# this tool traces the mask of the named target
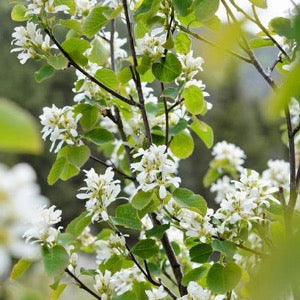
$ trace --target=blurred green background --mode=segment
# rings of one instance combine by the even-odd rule
[[[261,171],[265,169],[268,158],[277,158],[286,159],[286,150],[282,144],[279,128],[279,123],[268,123],[265,118],[262,105],[269,91],[266,85],[252,67],[242,64],[235,59],[226,56],[226,61],[217,66],[208,62],[204,64],[204,71],[201,79],[207,84],[207,91],[211,94],[209,101],[213,103],[213,108],[204,119],[213,127],[215,134],[215,142],[226,140],[239,146],[246,152],[247,156],[246,166]],[[72,88],[75,77],[74,70],[67,70],[63,72],[59,72],[51,79],[39,84],[34,81],[34,72],[39,69],[39,64],[30,60],[24,65],[20,64],[15,53],[10,53],[11,47],[11,35],[15,26],[21,26],[10,20],[10,7],[6,1],[0,1],[0,47],[1,51],[0,62],[0,96],[12,100],[31,113],[38,119],[44,106],[49,106],[53,103],[59,107],[73,104],[73,97]],[[38,156],[28,155],[19,155],[0,153],[0,161],[6,164],[11,165],[21,161],[27,162],[34,167],[38,175],[43,194],[64,211],[64,222],[67,222],[82,210],[84,204],[75,198],[76,192],[81,185],[82,177],[78,176],[66,183],[61,181],[49,188],[46,178],[55,157],[54,153],[49,153],[49,144],[46,143],[43,154]],[[196,138],[197,147],[192,157],[181,162],[180,171],[183,181],[183,185],[192,189],[204,195],[212,203],[213,196],[202,185],[203,176],[207,170],[211,152]],[[263,49],[258,54],[266,66],[271,65],[277,55],[275,51]],[[194,41],[195,52],[206,59],[210,49]]]

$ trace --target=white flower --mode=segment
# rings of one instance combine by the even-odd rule
[[[68,106],[61,108],[63,109],[58,108],[53,104],[51,108],[47,107],[43,108],[43,113],[40,117],[41,123],[44,127],[42,130],[44,141],[50,134],[50,141],[52,141],[50,152],[52,151],[54,147],[57,139],[59,142],[55,149],[55,153],[59,151],[65,141],[68,145],[79,145],[82,143],[78,136],[77,128],[77,124],[82,115],[80,114],[75,116],[73,108]]]
[[[194,58],[193,55],[193,51],[191,51],[187,54],[179,54],[178,57],[181,62],[182,66],[182,70],[186,81],[187,82],[193,79],[196,74],[201,71],[203,71],[202,65],[204,62],[203,58],[202,57],[198,57]]]
[[[153,288],[150,290],[145,290],[145,292],[149,300],[157,300],[164,299],[167,297],[167,293],[164,290],[163,286],[160,286],[159,289]]]
[[[26,27],[22,26],[16,27],[15,31],[12,35],[13,39],[11,44],[17,47],[13,49],[12,48],[11,52],[22,52],[18,56],[18,58],[23,65],[30,58],[37,58],[35,59],[43,58],[45,53],[49,52],[51,48],[56,48],[50,45],[50,39],[47,34],[44,39],[40,29],[37,29],[37,25],[32,22],[27,22]]]
[[[176,299],[179,300],[209,300],[211,296],[211,292],[209,290],[205,289],[202,288],[198,283],[194,281],[190,281],[187,288],[188,294],[182,297]]]
[[[180,182],[181,181],[179,177],[173,177],[172,175],[177,171],[175,163],[172,160],[168,159],[168,153],[166,153],[166,146],[157,146],[153,144],[148,150],[139,149],[137,154],[134,155],[134,157],[142,156],[140,162],[131,164],[131,168],[138,173],[137,178],[141,189],[146,192],[152,190],[157,186],[159,190],[159,196],[162,200],[167,196],[167,187],[171,185],[178,187]]]
[[[127,292],[128,291],[132,290],[134,282],[140,282],[145,281],[144,277],[136,266],[133,267],[129,269],[123,269],[120,271],[115,273],[111,280],[111,282],[115,288],[117,295],[121,295]]]
[[[154,60],[158,59],[159,58],[163,55],[164,51],[164,49],[163,45],[166,41],[166,35],[162,28],[157,28],[148,33],[146,33],[144,37],[136,40],[137,46],[137,54],[147,56]]]
[[[282,160],[269,160],[267,164],[268,165],[268,169],[263,172],[262,176],[264,180],[268,181],[270,186],[275,187],[282,188],[287,191],[289,188],[290,167],[289,163]]]
[[[4,164],[0,164],[0,260],[1,264],[0,271],[0,281],[5,275],[9,274],[12,258],[18,258],[22,257],[30,259],[36,259],[39,255],[39,247],[36,245],[26,244],[22,237],[25,231],[29,228],[28,223],[35,218],[35,208],[47,204],[48,200],[40,194],[40,188],[36,183],[36,174],[30,165],[24,163],[20,163],[11,168],[7,168]]]
[[[213,147],[212,156],[213,154],[215,160],[218,161],[226,160],[230,164],[235,168],[240,171],[242,164],[243,164],[246,157],[244,151],[238,147],[233,144],[223,141],[218,143]]]
[[[98,274],[94,277],[95,281],[94,288],[101,298],[101,300],[109,300],[113,297],[112,296],[114,290],[114,286],[112,282],[111,272],[107,270],[106,269],[104,275],[100,270],[96,270]]]
[[[91,230],[89,226],[87,226],[82,232],[79,237],[79,239],[82,245],[86,247],[95,243],[96,239],[96,237],[91,234]]]
[[[209,209],[208,208],[207,213],[203,218],[203,216],[187,209],[182,209],[177,217],[180,221],[180,225],[185,231],[186,229],[186,235],[190,237],[197,237],[201,240],[200,241],[204,243],[216,232],[212,224],[211,219],[214,213],[213,209]]]
[[[97,4],[97,0],[75,0],[76,8],[76,14],[79,16],[87,15],[92,8]]]
[[[300,107],[298,99],[292,98],[289,106],[291,118],[292,125],[296,127],[297,126],[300,124]]]
[[[39,14],[42,12],[40,11],[45,11],[47,13],[56,13],[61,11],[66,13],[67,12],[69,11],[69,7],[65,5],[60,5],[56,6],[54,2],[54,0],[26,0],[29,2],[28,6],[28,10],[27,15],[30,14]]]
[[[93,168],[88,171],[84,170],[86,174],[86,179],[84,180],[86,183],[86,187],[79,189],[86,192],[77,194],[77,199],[89,199],[86,203],[86,208],[89,215],[92,215],[92,222],[98,221],[102,218],[106,222],[108,219],[107,208],[116,198],[120,192],[119,180],[113,180],[114,174],[111,168],[107,168],[104,174],[98,175]]]
[[[216,192],[217,194],[215,200],[216,203],[220,203],[225,197],[227,193],[231,192],[231,193],[235,191],[235,189],[234,184],[231,183],[231,179],[227,176],[223,176],[222,178],[217,180],[217,182],[212,185],[210,189],[211,192]]]
[[[126,245],[126,241],[124,236],[119,236],[116,234],[111,234],[108,240],[100,240],[96,241],[95,245],[97,246],[96,255],[96,260],[97,264],[102,264],[100,263],[105,262],[109,259],[114,255],[125,255],[127,254]]]
[[[59,232],[62,227],[60,227],[57,229],[52,226],[60,222],[61,218],[62,210],[56,210],[56,206],[52,205],[50,208],[46,208],[46,206],[41,207],[36,210],[35,217],[31,221],[32,228],[28,229],[24,234],[23,237],[26,238],[26,243],[33,239],[33,243],[40,242],[38,243],[53,245],[57,238]]]

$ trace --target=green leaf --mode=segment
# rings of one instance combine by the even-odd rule
[[[205,144],[208,147],[206,148],[210,148],[213,146],[214,140],[214,134],[212,128],[207,124],[200,120],[196,118],[193,118],[193,122],[190,126],[190,127],[199,137]]]
[[[147,259],[158,253],[159,249],[159,248],[156,243],[155,240],[151,239],[146,239],[138,242],[132,249],[132,253],[144,259]]]
[[[108,23],[109,19],[107,16],[107,12],[111,12],[111,9],[107,7],[97,6],[92,9],[92,10],[84,21],[82,29],[83,29],[83,33],[89,38],[92,38],[102,27]]]
[[[236,247],[232,242],[224,240],[224,241],[219,240],[215,239],[212,243],[212,246],[215,251],[217,251],[221,252],[225,254],[229,257],[232,258],[236,251]]]
[[[148,56],[143,56],[143,57],[140,61],[139,59],[139,64],[137,68],[138,72],[142,75],[144,75],[151,67],[151,58]]]
[[[125,259],[124,256],[120,255],[114,255],[104,263],[102,263],[99,267],[99,268],[104,274],[105,270],[107,270],[111,271],[113,273],[120,271],[122,269],[132,267],[134,263],[130,260]]]
[[[64,5],[68,6],[70,10],[69,11],[70,14],[74,14],[76,10],[76,5],[75,0],[56,0],[54,1],[56,6],[60,5]]]
[[[34,73],[35,80],[39,83],[43,82],[45,80],[50,78],[54,75],[55,71],[55,69],[51,66],[47,64],[45,65],[43,65],[39,70]]]
[[[289,39],[292,39],[293,37],[293,31],[291,23],[291,20],[286,18],[280,17],[275,17],[277,18],[273,18],[270,22],[269,25],[278,35],[283,36]]]
[[[128,82],[132,79],[132,74],[129,67],[126,67],[122,69],[117,76],[118,80],[121,84],[124,84]]]
[[[77,20],[71,19],[68,19],[64,20],[60,20],[60,25],[67,27],[75,31],[80,34],[81,34],[82,30],[81,27],[81,23]]]
[[[54,68],[55,70],[59,70],[64,69],[67,67],[68,63],[68,59],[61,55],[57,56],[51,56],[47,58],[47,60],[48,64]]]
[[[19,279],[29,268],[32,265],[33,261],[28,259],[22,258],[14,265],[14,266],[12,270],[10,275],[10,279],[14,281],[15,280]]]
[[[267,38],[261,39],[263,38],[254,38],[249,41],[249,45],[250,43],[251,48],[256,49],[265,47],[269,47],[274,46],[274,45],[273,41]]]
[[[173,4],[176,12],[180,15],[184,16],[188,14],[189,13],[191,9],[190,8],[193,2],[192,0],[184,0],[186,1],[180,0],[173,0]]]
[[[187,54],[190,52],[191,46],[192,43],[190,37],[185,33],[181,32],[176,36],[175,41],[175,48],[177,52],[183,54]]]
[[[88,159],[90,155],[90,151],[87,146],[83,145],[84,146],[66,146],[61,149],[58,154],[57,158],[50,171],[48,177],[48,181],[49,185],[53,185],[59,178],[65,181],[75,176],[79,173],[81,167]]]
[[[182,131],[187,128],[188,124],[188,123],[185,119],[181,118],[183,119],[180,119],[178,123],[174,126],[170,128],[170,135],[173,136],[178,134]]]
[[[126,204],[120,205],[116,208],[115,214],[115,218],[113,218],[114,222],[117,224],[127,228],[131,228],[133,229],[140,230],[142,224],[138,216],[138,212],[135,208],[134,209],[130,203]]]
[[[146,23],[151,17],[155,16],[159,9],[160,5],[160,0],[144,0],[137,10],[135,11],[134,16],[134,17],[137,22],[141,21]]]
[[[204,187],[206,187],[206,188],[212,185],[216,180],[222,176],[222,174],[223,173],[219,172],[218,168],[211,168],[213,169],[209,169],[205,175],[205,176],[203,180]]]
[[[85,138],[86,138],[92,142],[97,145],[101,145],[112,141],[114,140],[114,135],[110,132],[107,130],[103,128],[96,128],[90,131],[85,134]]]
[[[83,39],[82,39],[75,37],[71,37],[64,41],[62,44],[63,49],[70,55],[73,60],[79,64],[83,65],[83,66],[87,64],[88,61],[87,58],[82,54],[91,46],[89,42]]]
[[[195,268],[191,270],[185,274],[182,280],[182,284],[185,286],[187,286],[190,281],[197,281],[203,277],[207,273],[208,267],[204,265],[203,266],[196,268]]]
[[[260,8],[267,8],[267,1],[265,0],[249,0],[252,4]]]
[[[67,286],[67,284],[63,283],[65,284],[61,284],[55,289],[57,290],[54,290],[51,296],[51,300],[58,300]]]
[[[45,246],[42,248],[42,257],[44,264],[45,270],[49,276],[53,276],[58,275],[64,272],[65,268],[68,266],[69,262],[69,258],[68,254],[64,248],[65,247],[59,246],[61,245],[57,245],[52,248],[47,248],[49,247]]]
[[[195,10],[195,14],[198,21],[205,22],[213,18],[218,9],[219,5],[219,0],[197,0],[194,2],[193,9]]]
[[[13,103],[6,100],[0,97],[0,150],[2,151],[18,153],[26,153],[37,154],[41,152],[43,147],[42,141],[39,129],[35,119],[28,113],[24,110],[20,108]]]
[[[166,57],[162,59],[162,61],[158,63],[154,63],[152,66],[152,71],[154,75],[159,81],[168,83],[172,82],[181,74],[182,68],[181,62],[178,59],[175,54],[171,53],[168,53]]]
[[[189,252],[191,259],[192,262],[200,263],[204,263],[207,262],[213,251],[213,250],[210,244],[208,244],[202,243],[204,244],[199,244],[191,248]]]
[[[173,193],[173,197],[176,202],[183,207],[187,208],[200,214],[205,217],[207,210],[207,205],[205,199],[201,196],[197,194],[195,194],[191,191],[185,188],[177,188]]]
[[[171,33],[168,37],[166,42],[162,45],[165,49],[169,50],[173,49],[174,45],[173,35]]]
[[[96,78],[105,85],[115,90],[117,89],[119,84],[115,73],[111,70],[103,68],[97,71],[95,75]]]
[[[193,153],[194,149],[194,143],[193,139],[190,134],[184,131],[182,131],[173,138],[170,144],[170,148],[174,155],[178,157],[179,158],[184,159],[188,157]]]
[[[135,209],[140,210],[144,209],[151,201],[153,197],[153,191],[147,192],[145,192],[141,190],[136,193],[131,202],[132,205]]]
[[[72,234],[74,237],[78,237],[83,231],[91,222],[91,216],[89,216],[88,217],[87,212],[83,212],[83,213],[71,221],[66,228],[65,232]]]
[[[219,263],[215,263],[210,269],[207,275],[207,284],[209,289],[216,293],[223,294],[224,294],[234,289],[240,280],[241,276],[241,270],[239,266],[234,263],[228,263],[225,267]]]
[[[157,239],[162,239],[163,236],[166,231],[170,228],[170,224],[165,224],[161,225],[156,225],[151,229],[146,231],[146,236],[147,238],[154,237],[159,238]]]
[[[177,88],[169,87],[167,89],[166,87],[161,95],[161,97],[164,97],[169,98],[174,100],[175,99],[176,99],[179,93],[179,90]]]
[[[29,16],[26,16],[27,10],[25,6],[18,4],[14,6],[11,13],[11,19],[14,21],[25,21],[29,19]]]
[[[205,107],[205,103],[202,89],[194,85],[188,86],[190,87],[185,88],[182,94],[185,100],[184,101],[186,107],[188,111],[192,114],[197,115],[201,113]]]
[[[109,58],[110,54],[108,50],[103,44],[99,38],[95,38],[91,44],[92,46],[92,50],[90,56],[89,54],[89,59],[90,61],[99,65],[102,65],[106,63],[108,58]]]
[[[81,113],[82,115],[79,122],[84,130],[90,130],[94,128],[97,124],[99,121],[100,117],[100,113],[98,107],[95,105],[93,105],[82,103],[75,107],[75,113],[77,114]]]

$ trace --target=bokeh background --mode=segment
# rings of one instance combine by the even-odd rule
[[[209,100],[213,105],[213,109],[205,116],[205,121],[213,127],[215,135],[215,142],[226,140],[237,145],[243,149],[247,155],[246,166],[261,171],[267,168],[266,164],[269,159],[287,159],[287,151],[281,142],[280,120],[271,122],[266,119],[264,101],[270,91],[268,87],[251,66],[241,63],[234,58],[222,55],[215,64],[210,55],[211,49],[199,42],[194,42],[194,51],[206,60],[201,78],[206,84],[210,96]],[[0,97],[9,99],[28,111],[37,119],[41,113],[44,106],[49,106],[53,103],[59,107],[73,104],[73,96],[72,89],[75,78],[74,70],[70,69],[63,72],[58,72],[55,77],[39,84],[35,82],[34,73],[40,66],[38,62],[29,61],[24,65],[20,64],[15,54],[11,53],[11,35],[16,24],[10,20],[10,13],[11,7],[6,0],[0,0]],[[56,155],[48,152],[49,146],[46,142],[43,153],[39,155],[20,155],[0,152],[0,163],[12,166],[19,162],[27,162],[35,169],[42,192],[51,202],[63,210],[63,225],[66,224],[83,210],[84,204],[75,197],[77,190],[82,184],[81,174],[65,183],[60,181],[53,186],[47,186],[47,176]],[[203,187],[203,177],[208,168],[208,163],[211,158],[210,151],[196,138],[196,148],[193,155],[188,159],[180,163],[180,174],[183,180],[182,185],[202,194],[212,206],[214,197],[209,191]],[[265,66],[271,66],[276,57],[277,51],[270,49],[262,49],[256,52]]]

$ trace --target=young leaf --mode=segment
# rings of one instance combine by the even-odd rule
[[[65,248],[59,245],[57,245],[49,249],[46,245],[42,249],[42,257],[44,264],[45,270],[49,276],[53,276],[58,275],[64,272],[65,268],[68,266],[69,262],[69,258],[68,254],[65,249]]]
[[[252,4],[260,8],[267,8],[267,0],[249,0]]]
[[[148,192],[145,192],[141,190],[136,193],[131,202],[132,205],[135,209],[140,210],[144,209],[150,202],[151,201],[153,197],[153,193],[152,191]]]
[[[27,10],[25,6],[18,4],[14,6],[11,13],[11,19],[14,21],[20,22],[25,21],[29,19],[29,16],[26,16]]]
[[[158,253],[159,249],[159,248],[156,243],[155,240],[151,239],[146,239],[138,242],[132,249],[132,253],[144,259],[147,259]]]
[[[95,75],[96,78],[105,85],[115,90],[117,89],[119,84],[115,73],[111,70],[103,68],[97,71]]]
[[[16,280],[20,278],[28,269],[31,265],[32,265],[33,261],[28,259],[22,258],[14,265],[14,266],[11,272],[10,279],[12,280]]]
[[[156,15],[157,11],[159,10],[160,4],[160,0],[144,0],[134,14],[134,17],[137,22],[147,22],[147,20]]]
[[[184,159],[188,157],[193,153],[194,149],[194,142],[192,136],[188,133],[184,131],[181,131],[180,133],[175,136],[174,137],[171,142],[170,147],[170,148],[174,155],[178,157],[179,158]]]
[[[187,208],[196,212],[204,216],[206,215],[207,210],[207,206],[206,202],[203,197],[197,194],[195,194],[191,191],[185,188],[177,188],[173,193],[173,197],[176,202],[183,207]]]
[[[192,0],[184,0],[186,1],[178,0],[173,0],[173,4],[175,9],[178,14],[183,16],[187,15],[190,11],[191,10],[190,8],[193,2]]]
[[[192,85],[186,88],[185,88],[182,94],[185,100],[184,101],[186,107],[188,111],[192,114],[196,115],[200,114],[203,110],[205,106],[204,98],[203,94],[202,89],[194,85]]]
[[[43,82],[45,80],[50,78],[54,75],[55,71],[55,69],[51,66],[47,64],[45,65],[43,65],[39,70],[34,73],[35,80],[39,83]]]
[[[64,69],[66,68],[68,64],[68,59],[63,56],[59,55],[61,56],[51,56],[47,58],[47,60],[48,64],[54,68],[55,70],[59,70]]]
[[[185,286],[187,286],[190,281],[197,281],[203,277],[204,277],[207,272],[208,268],[206,265],[202,265],[202,266],[191,270],[185,274],[182,280],[182,284]]]
[[[91,216],[89,216],[88,217],[87,212],[83,212],[83,213],[71,221],[66,228],[66,232],[71,234],[75,237],[78,237],[83,231],[91,222]]]
[[[223,241],[215,239],[212,243],[212,246],[215,251],[217,251],[221,252],[225,254],[230,258],[232,258],[236,251],[236,247],[232,242],[228,241]]]
[[[81,168],[89,158],[90,154],[90,150],[86,145],[76,146],[72,146],[68,145],[64,147],[58,152],[57,158],[65,157],[70,163],[79,168]]]
[[[237,264],[233,263],[228,263],[225,267],[219,263],[215,263],[210,269],[207,275],[207,284],[210,290],[211,289],[214,293],[224,294],[234,289],[240,280],[241,276],[241,272],[242,273],[240,268]]]
[[[131,228],[133,229],[140,230],[142,224],[138,216],[138,212],[135,208],[134,209],[130,203],[127,204],[119,205],[116,209],[115,213],[115,217],[113,219],[116,224],[123,226],[127,228]]]
[[[190,127],[199,137],[205,144],[208,147],[206,148],[210,148],[213,146],[214,140],[214,136],[212,128],[207,124],[202,121],[196,118],[193,118],[193,122],[190,126]]]
[[[190,37],[185,33],[181,32],[176,36],[175,41],[175,48],[178,53],[184,54],[188,54],[190,52],[191,46],[191,42],[192,44]]]
[[[203,243],[204,244],[199,244],[191,248],[189,253],[191,258],[191,260],[192,262],[203,263],[207,262],[213,251],[211,246],[212,245]]]
[[[195,0],[193,7],[194,8],[196,17],[198,21],[204,22],[208,21],[212,18],[213,18],[218,9],[219,5],[219,0]]]
[[[85,138],[86,138],[92,142],[97,145],[101,145],[112,141],[114,140],[114,135],[110,132],[107,130],[103,128],[96,128],[90,131],[85,134]]]
[[[182,68],[181,62],[178,59],[175,54],[171,53],[168,53],[166,57],[162,59],[162,61],[158,63],[154,63],[152,66],[152,71],[154,75],[159,81],[168,83],[172,82],[181,74]]]
[[[293,37],[293,31],[291,23],[291,20],[281,17],[275,17],[277,18],[273,18],[270,22],[269,25],[278,35],[283,36],[289,39],[292,39]]]
[[[151,229],[146,231],[146,236],[147,238],[151,237],[155,237],[159,239],[161,239],[166,231],[170,228],[170,224],[164,224],[162,225],[156,225]]]
[[[95,127],[98,122],[100,118],[100,114],[99,110],[97,106],[83,103],[81,103],[75,107],[75,113],[79,114],[80,112],[82,115],[79,122],[84,130],[91,130]]]

